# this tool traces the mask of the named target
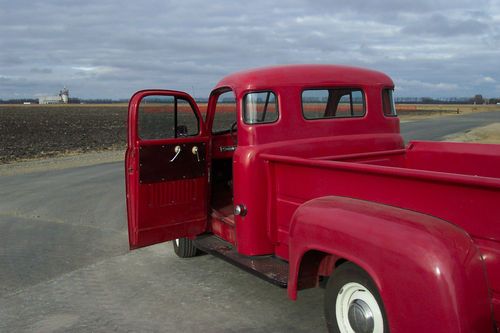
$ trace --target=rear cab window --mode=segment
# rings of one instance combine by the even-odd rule
[[[366,114],[365,97],[363,91],[357,88],[319,88],[317,89],[307,89],[302,92],[302,107],[303,117],[308,120],[339,118],[347,118],[362,117]]]

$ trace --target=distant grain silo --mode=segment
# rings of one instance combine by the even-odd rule
[[[59,96],[61,96],[62,101],[64,104],[68,104],[69,102],[69,91],[65,86],[62,91],[61,89]]]
[[[45,96],[39,97],[39,104],[68,104],[69,102],[69,91],[65,86],[60,92],[58,96]]]

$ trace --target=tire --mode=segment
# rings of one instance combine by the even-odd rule
[[[325,316],[329,332],[336,333],[389,333],[389,329],[387,319],[382,301],[376,286],[373,281],[367,273],[359,267],[352,263],[345,263],[336,268],[328,281],[325,293]]]
[[[175,239],[172,241],[175,254],[179,257],[182,258],[188,258],[196,256],[198,253],[198,249],[193,245],[193,241],[191,239],[187,238],[178,238],[180,239]]]

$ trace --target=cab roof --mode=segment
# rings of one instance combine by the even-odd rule
[[[235,91],[267,89],[289,86],[319,87],[330,85],[361,86],[380,86],[393,87],[394,84],[390,77],[381,72],[355,67],[336,65],[314,65],[287,65],[267,67],[247,70],[234,73],[225,77],[217,84],[215,89],[225,87],[229,87]]]

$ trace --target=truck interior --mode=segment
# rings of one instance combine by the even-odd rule
[[[229,241],[234,244],[233,233],[229,230],[234,228],[233,201],[233,174],[232,170],[233,158],[233,154],[237,144],[237,140],[236,103],[233,91],[227,91],[220,94],[218,97],[211,130],[212,144],[212,158],[210,182],[211,183],[210,204],[210,223],[213,233]]]
[[[211,127],[212,148],[211,173],[210,225],[214,234],[235,245],[234,217],[233,190],[233,157],[237,144],[237,112],[235,96],[232,90],[226,89],[218,95]],[[249,92],[244,97],[242,102],[243,108],[243,122],[248,125],[274,123],[279,119],[277,97],[273,91],[263,91]]]

